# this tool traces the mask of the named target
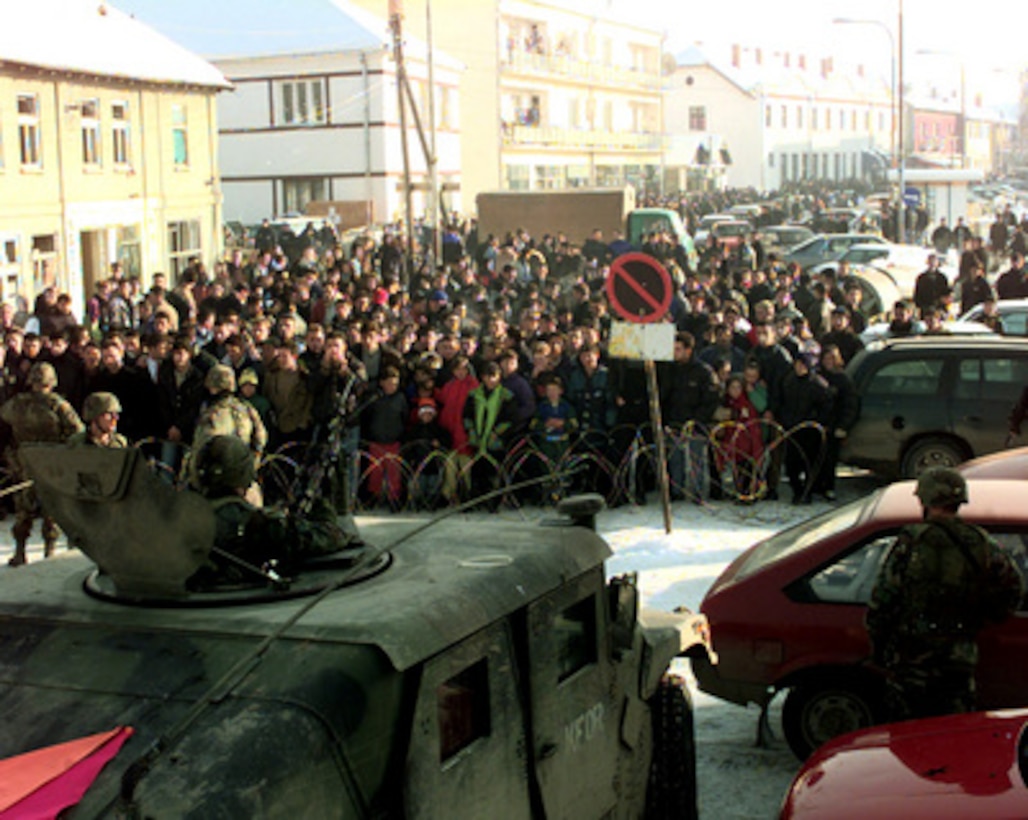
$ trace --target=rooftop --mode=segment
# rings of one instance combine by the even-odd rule
[[[34,0],[30,2],[5,4],[4,24],[0,29],[0,63],[11,63],[92,75],[162,83],[225,88],[231,86],[219,70],[198,56],[149,26],[101,0]]]

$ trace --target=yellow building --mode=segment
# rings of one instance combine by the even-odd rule
[[[653,189],[658,188],[663,147],[663,115],[661,91],[662,33],[639,22],[614,16],[605,3],[576,0],[430,0],[433,44],[466,66],[460,91],[461,185],[463,204],[470,209],[478,192],[503,189],[540,190],[632,184]],[[386,20],[390,6],[403,8],[405,30],[423,39],[428,35],[426,1],[353,0]]]
[[[161,270],[172,279],[194,255],[212,264],[222,245],[217,146],[216,93],[229,85],[217,69],[141,23],[98,0],[35,0],[4,10],[5,24],[0,31],[0,299],[31,307],[33,297],[48,285],[70,294],[77,313],[115,261],[146,284]]]

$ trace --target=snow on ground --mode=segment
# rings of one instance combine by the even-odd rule
[[[829,508],[824,502],[796,508],[784,502],[763,502],[746,506],[721,501],[700,505],[677,501],[672,507],[672,534],[665,534],[661,510],[652,492],[647,506],[626,506],[603,512],[598,518],[598,529],[615,551],[607,566],[610,575],[637,570],[643,606],[667,611],[683,605],[698,611],[703,596],[727,564],[753,543]],[[763,749],[756,746],[759,709],[728,704],[698,691],[687,661],[677,661],[674,670],[689,681],[695,712],[700,817],[704,820],[759,820],[776,817],[780,802],[800,765],[786,745],[780,729],[780,701],[777,697],[771,708],[772,733]],[[861,474],[847,474],[839,481],[839,504],[859,497],[874,489],[875,481]],[[0,578],[6,570],[6,557],[14,546],[7,525],[0,523]],[[529,520],[553,513],[529,508],[524,511],[499,513],[507,520]],[[29,547],[30,561],[43,558],[37,522]],[[485,513],[473,513],[469,517],[486,517]],[[62,541],[58,554],[65,553]]]

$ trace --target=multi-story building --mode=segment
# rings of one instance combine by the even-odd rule
[[[585,186],[658,185],[662,153],[663,120],[661,86],[662,34],[637,22],[614,16],[607,5],[579,0],[432,0],[433,38],[440,47],[467,67],[461,91],[461,159],[465,205],[471,209],[477,192],[501,189],[540,190]],[[417,15],[409,8],[404,20],[405,29],[425,38],[428,24],[420,6]],[[354,0],[384,18],[388,14],[389,0]]]
[[[31,297],[49,285],[68,292],[79,312],[97,280],[106,276],[113,261],[148,283],[154,272],[178,273],[194,255],[212,264],[221,247],[221,200],[217,169],[216,94],[229,85],[215,68],[139,22],[103,2],[85,3],[62,0],[36,0],[5,9],[5,24],[0,36],[0,299],[31,304]],[[55,37],[55,25],[68,35]]]
[[[501,158],[502,188],[514,190],[541,190],[577,187],[613,187],[632,184],[640,188],[658,189],[662,153],[661,40],[660,32],[543,2],[499,2]]]
[[[220,107],[219,137],[225,220],[251,225],[266,217],[305,214],[312,202],[318,215],[330,213],[342,227],[397,220],[404,208],[404,164],[396,66],[388,21],[344,0],[327,0],[304,8],[302,16],[290,3],[264,4],[255,33],[239,27],[234,6],[184,0],[160,9],[140,0],[123,1],[170,34],[181,16],[203,19],[203,25],[181,31],[182,40],[196,51],[208,55],[232,82],[235,90],[223,96]],[[447,209],[461,209],[460,118],[460,82],[464,67],[440,49],[434,49],[434,133],[437,180]],[[406,71],[426,143],[430,143],[427,44],[409,35],[403,39]],[[426,211],[430,173],[409,100],[406,125],[414,210],[419,215]]]
[[[668,178],[665,186],[673,190],[709,186],[753,187],[762,190],[772,190],[791,182],[811,180],[846,180],[878,178],[891,157],[894,138],[891,86],[859,65],[845,71],[836,68],[831,57],[812,57],[806,53],[733,46],[729,58],[720,62],[693,46],[676,57],[677,66],[667,83],[665,123],[669,141],[665,162]]]

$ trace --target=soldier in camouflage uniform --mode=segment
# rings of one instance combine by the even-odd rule
[[[31,392],[19,394],[0,406],[0,418],[12,427],[15,445],[44,442],[65,442],[69,437],[83,429],[84,425],[68,401],[53,392],[57,384],[57,376],[52,364],[36,362],[30,369],[27,380]],[[8,563],[13,567],[26,563],[26,542],[31,532],[33,519],[41,513],[34,490],[29,488],[18,493],[15,498],[15,523],[12,530],[16,543],[15,552]],[[52,555],[59,532],[55,521],[43,514],[44,555]],[[27,477],[15,450],[8,455],[15,482],[24,481]]]
[[[1025,584],[1016,563],[982,528],[963,522],[958,515],[959,506],[967,501],[967,483],[957,471],[940,467],[927,469],[918,480],[916,493],[924,508],[924,523],[904,527],[884,562],[871,596],[866,621],[874,662],[885,670],[887,678],[887,706],[894,720],[971,711],[975,706],[975,671],[978,655],[977,634],[986,623],[1003,621],[1019,606]]]
[[[129,446],[126,438],[117,431],[118,419],[122,411],[122,407],[117,397],[112,393],[100,391],[91,394],[85,399],[82,416],[87,427],[67,439],[70,446],[95,446],[113,448],[124,448]]]
[[[257,410],[248,402],[235,395],[236,383],[234,371],[228,366],[219,364],[211,367],[206,376],[205,385],[213,397],[201,412],[197,422],[192,445],[192,453],[198,453],[206,442],[216,436],[234,436],[242,440],[249,448],[256,465],[265,449],[268,439],[268,432]],[[194,460],[191,469],[191,484],[198,486]]]
[[[236,436],[214,436],[195,452],[195,470],[201,492],[211,501],[216,517],[215,547],[258,569],[273,564],[279,571],[292,572],[305,558],[337,552],[350,544],[352,539],[338,525],[334,508],[326,497],[320,497],[303,518],[284,511],[257,508],[244,499],[244,495],[254,480],[254,463],[250,448]],[[218,583],[257,580],[256,573],[250,573],[229,559],[212,552],[210,558],[211,566],[202,569],[192,581],[195,588]]]

